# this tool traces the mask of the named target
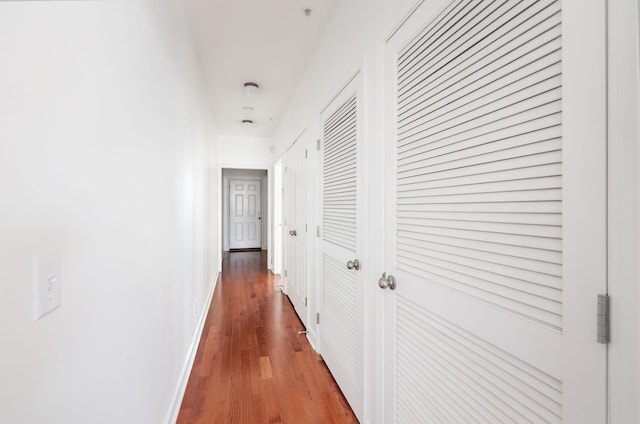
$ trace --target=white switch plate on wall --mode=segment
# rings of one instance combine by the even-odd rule
[[[34,320],[38,320],[45,315],[60,306],[60,288],[61,284],[60,271],[60,264],[61,260],[59,252],[39,257],[34,260],[34,281],[35,285],[34,292]]]

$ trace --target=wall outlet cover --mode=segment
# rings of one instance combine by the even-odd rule
[[[59,253],[55,253],[39,257],[34,260],[34,320],[37,320],[60,306],[61,296],[61,283],[60,268],[61,258]]]

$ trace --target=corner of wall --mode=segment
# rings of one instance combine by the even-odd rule
[[[166,424],[172,424],[176,423],[184,396],[189,379],[197,353],[207,316],[211,307],[212,298],[219,279],[219,272],[217,272],[211,286],[206,302],[205,307],[203,308],[190,344],[185,357],[180,375],[173,393],[172,400],[165,421]]]

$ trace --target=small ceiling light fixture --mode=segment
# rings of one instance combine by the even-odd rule
[[[254,97],[256,94],[259,87],[258,83],[252,82],[246,82],[245,81],[243,91],[244,89],[244,94],[248,97]]]
[[[243,106],[243,111],[248,112],[253,112],[254,110],[254,108],[249,106],[245,106],[244,108]]]
[[[251,127],[253,125],[253,121],[248,119],[243,119],[242,122],[242,126],[245,127]]]
[[[303,12],[304,12],[305,16],[308,17],[311,15],[312,11],[310,8],[305,8]]]

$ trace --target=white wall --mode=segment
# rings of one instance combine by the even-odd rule
[[[267,170],[231,169],[222,169],[222,219],[222,241],[223,251],[229,251],[229,228],[230,206],[229,179],[244,179],[242,180],[255,179],[261,181],[261,237],[261,248],[265,251],[268,247],[268,225],[269,219]]]
[[[274,136],[275,152],[275,159],[282,157],[284,151],[289,147],[304,128],[313,127],[317,124],[317,116],[347,82],[354,72],[363,66],[366,56],[371,56],[377,47],[376,43],[383,34],[386,26],[416,1],[408,0],[387,1],[383,0],[354,0],[339,2],[328,26],[313,55],[299,84],[280,121]]]
[[[215,276],[211,259],[217,255],[210,241],[217,238],[209,209],[216,211],[216,172],[211,168],[209,149],[213,135],[203,88],[181,4],[173,0],[154,1],[100,2],[0,2],[0,194],[0,335],[0,423],[165,423],[179,388],[190,347]],[[32,320],[32,258],[51,252],[61,252],[62,306],[37,322]]]
[[[272,154],[270,150],[273,143],[272,138],[266,137],[230,136],[222,135],[218,137],[218,161],[222,168],[228,168],[268,169],[272,163]]]

